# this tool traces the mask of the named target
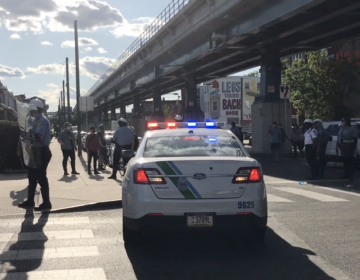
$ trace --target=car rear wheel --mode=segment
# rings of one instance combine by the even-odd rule
[[[141,237],[141,234],[138,232],[132,230],[126,227],[124,223],[124,218],[123,220],[123,240],[125,244],[134,244],[140,241]]]

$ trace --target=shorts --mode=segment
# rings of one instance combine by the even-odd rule
[[[280,143],[271,143],[270,146],[271,146],[271,150],[276,150],[280,149]]]

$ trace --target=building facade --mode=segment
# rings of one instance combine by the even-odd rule
[[[15,121],[17,121],[16,104],[16,98],[15,98],[13,93],[8,90],[6,86],[4,86],[0,81],[0,120]]]

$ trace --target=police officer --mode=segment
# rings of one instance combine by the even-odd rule
[[[47,168],[52,156],[49,146],[51,138],[50,131],[50,125],[47,119],[42,113],[44,106],[43,102],[38,99],[34,99],[29,103],[36,107],[36,110],[30,112],[34,119],[32,123],[30,132],[32,140],[32,148],[36,163],[36,168],[30,167],[29,165],[28,172],[29,185],[28,188],[28,196],[26,201],[17,206],[21,208],[34,208],[35,204],[34,199],[36,189],[38,182],[40,186],[43,202],[39,207],[35,208],[36,211],[46,211],[50,210],[52,206],[50,201],[49,192],[49,185],[46,173],[47,172]]]
[[[317,133],[316,129],[313,128],[313,121],[310,119],[306,119],[304,122],[305,133],[304,134],[305,156],[308,164],[309,164],[311,171],[311,175],[306,178],[307,179],[311,180],[315,179],[319,172],[318,170],[316,152],[318,138],[317,140]]]
[[[131,150],[129,149],[134,150],[134,133],[128,126],[128,121],[124,118],[120,118],[118,122],[119,127],[115,132],[111,141],[115,143],[115,148],[113,156],[113,170],[112,175],[108,178],[111,179],[115,179],[116,181],[116,173],[118,169],[118,162],[120,161],[122,154],[122,150],[127,150],[125,149]]]
[[[355,159],[357,148],[357,141],[358,135],[357,130],[355,126],[351,126],[351,122],[350,118],[346,117],[341,120],[341,128],[338,137],[337,148],[340,149],[343,161],[344,167],[344,173],[341,179],[346,179],[353,180],[354,169],[355,163]]]
[[[322,121],[321,119],[315,119],[314,122],[314,127],[317,131],[318,136],[317,155],[318,164],[319,172],[319,177],[323,177],[326,164],[326,157],[325,159],[326,150],[329,139],[329,133],[323,128]]]

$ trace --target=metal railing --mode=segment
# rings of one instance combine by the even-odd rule
[[[163,26],[167,23],[184,8],[185,5],[192,0],[172,0],[171,2],[161,13],[145,30],[130,46],[129,48],[124,51],[121,55],[113,64],[98,80],[89,90],[86,95],[91,95],[126,61],[147,42],[155,35],[160,31]]]

